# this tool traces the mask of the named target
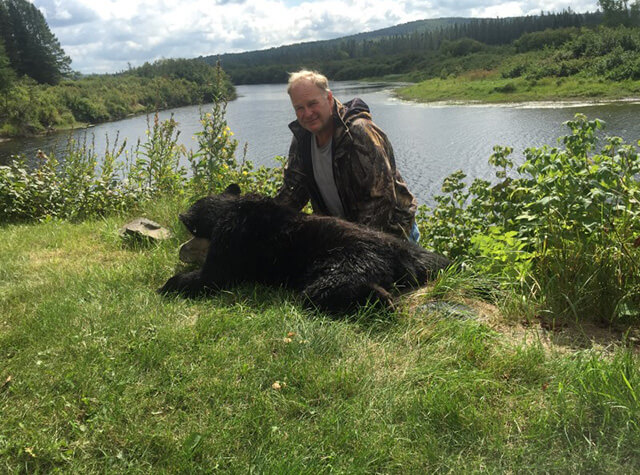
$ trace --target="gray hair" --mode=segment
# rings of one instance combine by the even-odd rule
[[[328,80],[325,76],[320,73],[316,71],[306,70],[304,69],[293,73],[289,73],[289,76],[287,88],[287,92],[290,96],[291,90],[294,84],[302,80],[310,81],[312,83],[327,94],[330,92]]]

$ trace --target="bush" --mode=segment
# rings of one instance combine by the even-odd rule
[[[556,48],[566,43],[577,35],[579,31],[577,28],[564,28],[560,29],[548,29],[536,32],[526,33],[513,43],[517,52],[520,53],[547,48]]]
[[[262,167],[256,170],[250,162],[238,163],[235,158],[236,143],[224,117],[225,103],[222,99],[213,105],[212,112],[202,115],[203,131],[198,134],[199,150],[188,155],[184,147],[178,144],[179,131],[177,122],[172,118],[161,122],[157,114],[148,123],[147,140],[133,148],[131,157],[125,161],[126,140],[120,145],[117,137],[113,146],[108,145],[100,161],[92,143],[70,141],[62,159],[40,155],[35,166],[29,168],[24,157],[18,157],[8,166],[0,166],[0,223],[48,220],[52,218],[78,220],[136,208],[149,200],[165,196],[197,196],[220,191],[233,182],[238,183],[246,190],[272,195],[280,186],[282,172],[280,168],[269,169]],[[181,164],[185,156],[191,164],[192,175],[188,178],[187,171]]]
[[[419,221],[424,242],[431,244],[434,249],[503,278],[505,284],[540,306],[540,312],[551,316],[608,322],[621,319],[638,321],[640,317],[640,218],[640,164],[637,147],[623,143],[618,137],[609,138],[600,153],[595,153],[596,131],[604,125],[599,120],[589,121],[582,114],[566,124],[572,133],[562,138],[563,148],[552,147],[530,148],[525,151],[525,162],[513,173],[510,148],[496,147],[489,163],[497,167],[497,185],[478,179],[467,189],[462,172],[456,172],[445,180],[442,189],[445,194],[437,197],[435,209],[423,209]]]
[[[455,57],[464,56],[484,50],[486,45],[476,40],[469,38],[463,38],[454,41],[444,40],[440,46],[440,50],[443,54]]]

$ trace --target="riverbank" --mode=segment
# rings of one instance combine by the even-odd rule
[[[402,86],[395,90],[393,94],[402,99],[420,102],[470,104],[572,104],[586,104],[640,101],[640,81],[609,81],[576,77],[558,78],[549,77],[536,80],[528,80],[524,78],[504,79],[497,72],[473,71],[462,75],[445,79],[438,78],[430,79],[408,86]]]
[[[235,88],[221,69],[198,61],[184,60],[160,60],[153,64],[147,64],[120,74],[84,76],[76,79],[66,79],[55,85],[39,84],[26,78],[15,81],[7,91],[7,100],[0,104],[0,137],[24,137],[35,136],[50,130],[75,128],[77,124],[99,124],[128,118],[134,115],[190,105],[212,102],[220,96],[232,101],[236,96]]]
[[[176,268],[178,244],[187,237],[176,216],[185,203],[167,200],[145,206],[143,214],[171,228],[175,237],[157,246],[123,245],[116,231],[130,216],[113,216],[77,224],[58,222],[0,227],[0,349],[0,467],[7,470],[83,472],[128,471],[194,472],[205,471],[314,472],[546,471],[611,473],[640,470],[637,452],[640,435],[637,424],[640,408],[633,392],[638,386],[638,357],[620,343],[582,339],[567,345],[547,340],[555,334],[508,322],[490,305],[463,299],[464,291],[451,280],[441,283],[458,290],[435,300],[428,290],[403,299],[398,313],[391,315],[369,310],[337,322],[305,309],[291,292],[246,285],[201,301],[161,297],[154,292]]]

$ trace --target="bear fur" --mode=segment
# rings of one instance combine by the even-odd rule
[[[210,291],[224,289],[241,282],[251,282],[291,288],[302,293],[314,307],[333,313],[344,313],[375,299],[393,308],[391,291],[420,287],[451,263],[447,258],[425,250],[418,245],[391,235],[333,217],[308,215],[275,203],[271,198],[258,195],[241,195],[238,185],[231,185],[221,194],[202,198],[180,216],[180,220],[195,237],[210,239],[210,246],[204,263],[199,270],[177,274],[169,279],[159,291],[164,294],[178,293],[191,298]]]

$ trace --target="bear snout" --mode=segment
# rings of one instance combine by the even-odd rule
[[[189,218],[190,217],[186,214],[182,213],[179,214],[179,219],[190,233],[195,236],[195,227]]]

